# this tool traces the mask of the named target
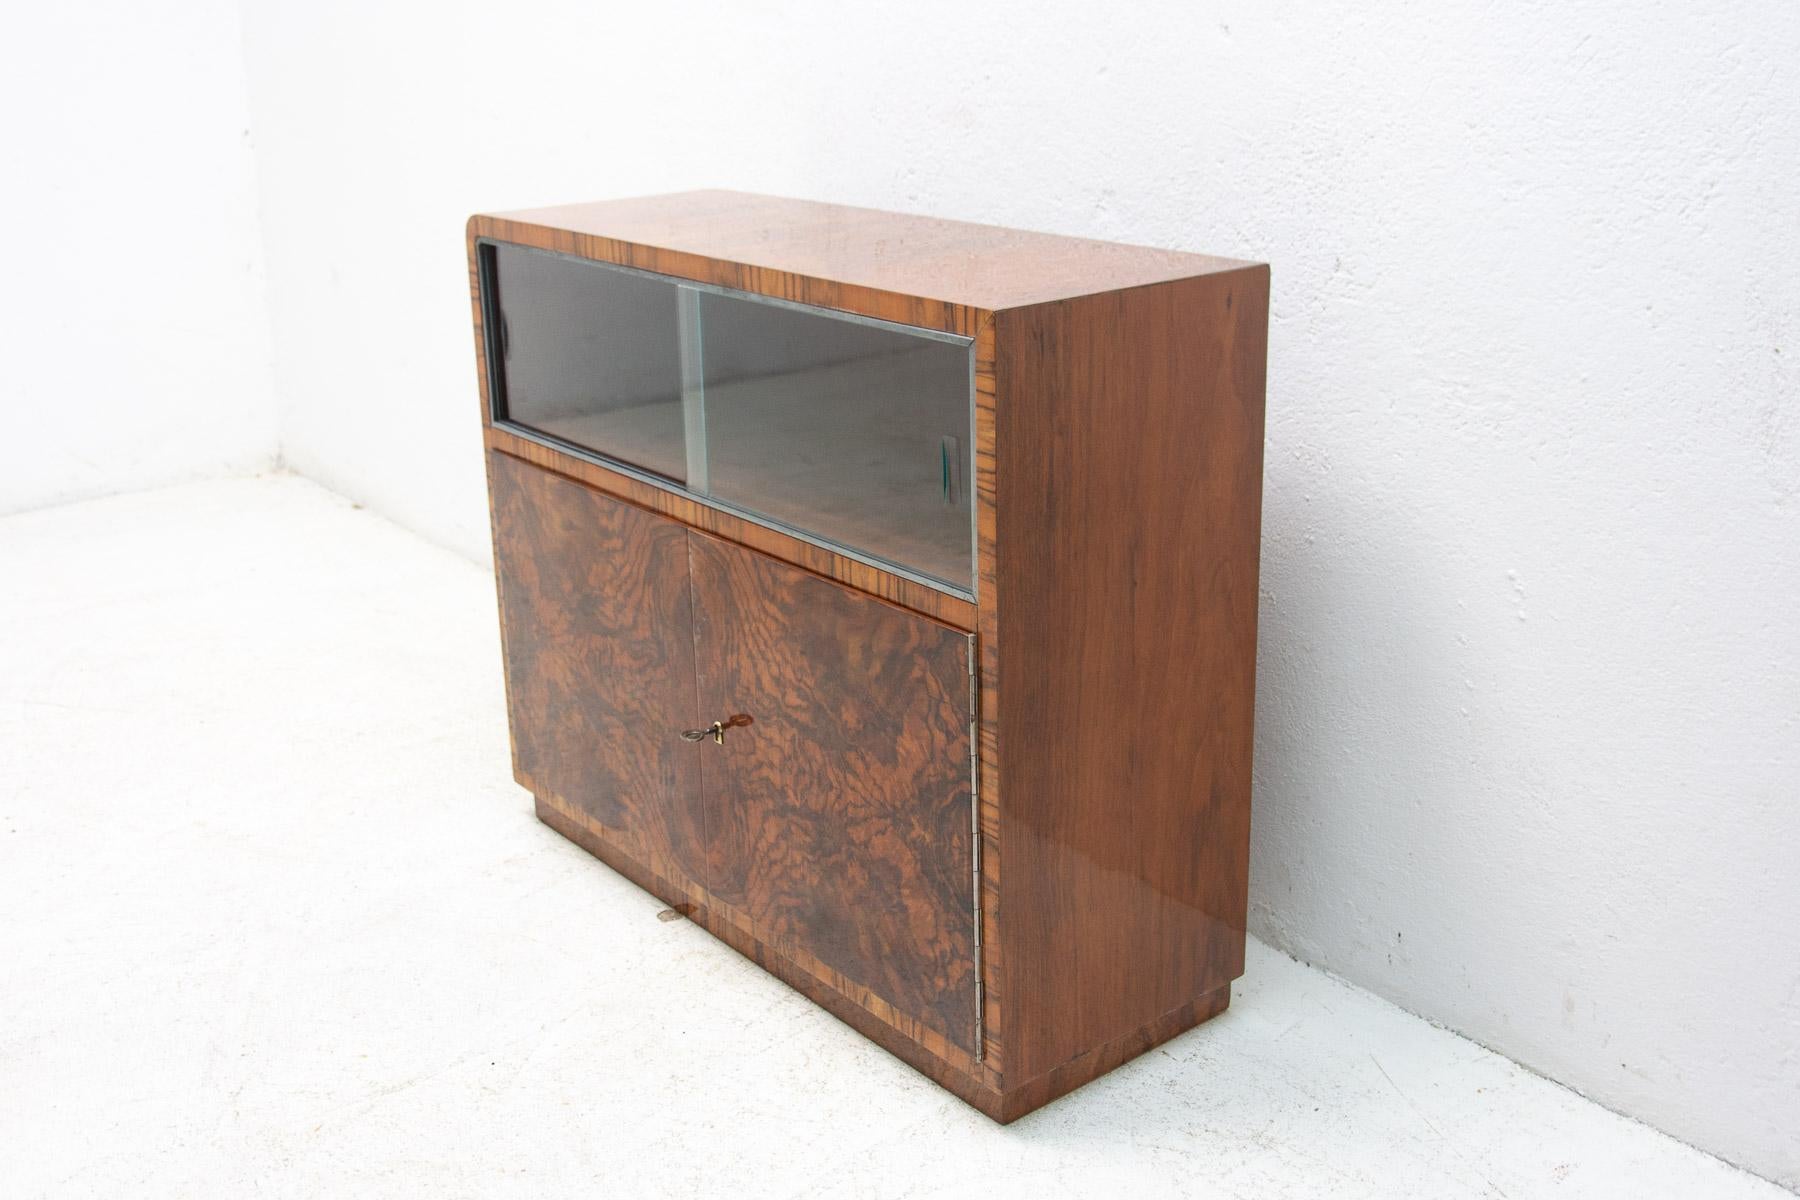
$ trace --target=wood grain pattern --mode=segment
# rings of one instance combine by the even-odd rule
[[[990,1073],[928,1030],[909,1026],[904,1019],[805,955],[782,953],[758,938],[735,913],[692,884],[678,882],[644,862],[641,854],[586,815],[549,794],[538,794],[535,807],[539,819],[666,904],[683,908],[690,919],[763,969],[776,976],[864,1036],[1000,1124],[1012,1122],[1228,1009],[1230,986],[1223,987],[1114,1040],[1088,1050],[1057,1068],[1003,1091],[993,1083]]]
[[[965,304],[842,281],[831,276],[706,256],[645,241],[633,241],[627,234],[583,231],[545,223],[540,213],[472,216],[466,228],[467,247],[474,271],[476,240],[482,238],[524,245],[809,305],[814,307],[858,314],[908,325],[971,336],[981,320],[983,309]],[[879,227],[869,226],[864,237],[880,239]],[[746,225],[743,234],[753,239],[758,235]],[[816,237],[829,238],[830,234],[819,229]]]
[[[1223,986],[1242,972],[1248,856],[1268,273],[1259,267],[999,314],[997,324],[1000,656],[1005,701],[998,732],[1005,869],[999,880],[1006,963],[1006,1082],[1035,1077]]]
[[[697,919],[708,930],[759,962],[766,956],[805,976],[803,981],[783,973],[782,978],[810,996],[826,991],[860,1014],[850,1022],[861,1030],[872,1024],[884,1028],[884,1038],[908,1044],[944,1068],[985,1084],[985,1072],[967,1051],[952,1044],[936,1029],[897,1009],[866,986],[839,973],[801,947],[777,948],[767,945],[746,914],[718,900],[706,888],[684,875],[680,867],[620,832],[600,826],[591,816],[553,792],[524,779],[519,781],[536,796],[538,817],[591,852],[613,869],[672,905],[706,915]]]
[[[685,531],[681,526],[604,497],[591,489],[496,453],[489,462],[508,702],[517,775],[554,789],[606,827],[624,831],[704,880],[704,831],[698,758],[678,734],[696,723]]]
[[[708,191],[677,199],[682,216],[653,199],[589,205],[583,228],[561,227],[555,211],[471,217],[465,232],[471,311],[486,444],[743,545],[965,630],[980,629],[981,681],[978,729],[984,920],[985,1056],[978,1069],[988,1083],[998,1085],[1006,1056],[998,964],[1006,951],[992,936],[1000,921],[998,885],[997,627],[998,609],[991,599],[996,581],[994,315],[976,305],[894,290],[902,275],[858,282],[856,263],[882,259],[907,240],[901,226],[916,224],[905,279],[932,270],[975,277],[967,262],[983,238],[1011,235],[997,228]],[[476,241],[489,238],[975,338],[977,604],[734,516],[492,425]],[[1109,254],[1102,243],[1068,243],[1059,258],[1036,234],[1013,242],[1007,252],[1021,278],[1048,265],[1067,279],[1082,256]],[[699,222],[720,236],[763,249],[725,260],[694,249],[686,235],[630,240],[639,219],[676,227]],[[1162,271],[1216,270],[1229,261],[1185,254],[1146,263],[1132,250],[1117,261],[1114,278],[1145,279]],[[810,275],[795,266],[800,259],[838,264]],[[603,210],[628,218],[608,231]],[[738,208],[740,203],[758,205],[763,215]],[[1094,280],[1074,273],[1084,289]]]
[[[487,447],[579,480],[633,504],[851,586],[962,629],[974,630],[977,620],[977,605],[961,598],[722,511],[681,494],[660,488],[593,462],[522,437],[503,428],[490,426],[484,431]]]
[[[1001,1096],[999,1112],[991,1114],[1002,1123],[1009,1123],[1051,1102],[1225,1011],[1230,1003],[1230,987],[1228,983],[1136,1028],[1130,1029],[1108,1041],[1090,1047],[1055,1068],[1031,1078],[1007,1085]]]
[[[1007,1055],[1004,915],[1000,909],[999,883],[1005,847],[1000,828],[1000,800],[1004,783],[999,767],[998,734],[1001,707],[999,633],[1002,608],[999,585],[998,496],[996,436],[996,328],[991,316],[978,327],[975,338],[975,491],[978,611],[977,776],[983,936],[984,1048],[983,1066],[992,1085],[999,1088],[1004,1080]]]
[[[702,711],[715,720],[746,713],[752,720],[702,757],[703,788],[708,798],[708,884],[715,897],[748,915],[763,940],[780,949],[801,948],[973,1053],[977,1049],[967,635],[716,539],[689,535],[698,690]]]
[[[591,817],[549,793],[536,794],[536,813],[540,820],[664,903],[685,909],[690,919],[750,960],[807,996],[852,1028],[996,1120],[1011,1120],[1020,1113],[1003,1116],[1005,1098],[987,1079],[985,1073],[965,1051],[948,1043],[937,1033],[888,1008],[880,998],[840,976],[802,951],[776,949],[757,936],[740,913],[722,904],[690,881],[678,880],[617,833],[599,826]]]
[[[489,425],[488,450],[512,472],[535,471],[577,489],[579,479],[655,522],[660,515],[691,529],[737,646],[715,665],[689,658],[696,686],[721,686],[691,704],[693,725],[726,716],[723,681],[741,679],[757,706],[805,714],[806,734],[744,754],[742,781],[732,760],[713,751],[745,749],[734,729],[726,747],[682,745],[698,779],[685,794],[752,795],[747,809],[678,810],[667,829],[632,812],[610,814],[589,791],[599,770],[570,770],[558,742],[587,717],[561,717],[567,728],[515,729],[515,773],[536,794],[540,818],[671,903],[694,905],[695,920],[865,1034],[1001,1122],[1009,1121],[1222,1010],[1242,969],[1265,362],[1267,267],[1146,249],[724,192],[604,203],[472,219],[471,300],[477,299],[474,246],[480,236],[974,338],[977,587],[975,604]],[[910,733],[904,715],[865,708],[896,673],[921,672],[947,695],[953,671],[920,633],[848,635],[867,616],[852,600],[962,653],[964,633],[975,633],[980,675],[975,715],[979,890],[926,847],[951,846],[966,868],[968,775],[962,786],[962,821],[901,830],[907,800],[946,816],[929,799],[950,785],[931,781],[936,752],[907,748],[955,738],[943,719]],[[848,835],[809,800],[847,779],[874,797],[849,763],[848,711],[863,729],[900,726],[873,765],[893,786],[873,805],[893,833]],[[900,899],[859,912],[827,894],[842,869],[884,872]],[[527,568],[498,554],[518,526],[518,501],[502,502],[528,485],[493,471],[495,534],[503,592]],[[979,1061],[969,1027],[941,1000],[979,972],[985,993]],[[967,913],[979,897],[982,951],[976,960],[942,914]],[[563,709],[539,686],[527,703],[540,718]],[[644,560],[671,588],[665,547]],[[567,597],[589,587],[573,577],[547,587]],[[579,553],[574,522],[561,544]],[[477,359],[485,352],[475,303]]]
[[[800,285],[805,294],[787,297],[853,312],[875,303],[889,311],[865,314],[937,328],[936,306],[994,311],[1230,270],[1249,265],[1233,259],[794,199],[725,191],[697,191],[556,207],[478,217],[492,236],[515,241],[527,226],[589,248],[575,252],[616,262],[613,252],[647,256],[630,264],[752,291],[768,271],[787,289]]]
[[[684,597],[669,626],[690,642],[685,532],[679,527],[531,465],[494,453],[489,464],[517,779],[535,794],[571,819],[606,833],[612,866],[622,854],[680,885],[683,901],[705,904],[738,940],[768,935],[748,913],[717,900],[705,887],[706,865],[702,835],[709,799],[697,769],[714,747],[668,737],[633,737],[632,723],[665,730],[670,719],[659,714],[665,702],[678,708],[681,727],[704,727],[691,698],[660,696],[657,679],[610,672],[646,640],[655,654],[667,650],[662,634],[628,633],[594,614],[608,604],[634,604],[612,585],[613,563],[629,573],[640,558],[655,561],[642,577],[657,579],[664,597]],[[961,1045],[948,1041],[930,1002],[897,1007],[891,997],[914,998],[918,986],[877,991],[868,981],[886,979],[892,971],[866,971],[852,978],[787,938],[783,958],[809,972],[812,979],[940,1060],[985,1081],[965,1036]],[[659,820],[661,808],[624,802],[653,789],[655,776],[672,771],[681,778],[671,788],[680,795],[678,837]],[[962,646],[961,635],[820,580],[813,581],[885,620],[915,621]],[[967,856],[967,790],[961,802],[960,846],[949,853]],[[972,882],[961,876],[958,914],[967,913]],[[607,643],[597,647],[569,634],[581,628]],[[583,670],[604,670],[612,680],[584,681]],[[535,555],[549,557],[548,583]],[[666,539],[673,533],[681,547],[673,556]],[[972,963],[966,993],[973,1014]],[[691,672],[689,657],[670,674]],[[626,755],[621,763],[599,753]],[[967,763],[966,735],[959,760]],[[967,723],[966,701],[957,720]]]

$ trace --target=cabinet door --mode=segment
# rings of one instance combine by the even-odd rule
[[[488,457],[514,761],[522,782],[580,808],[609,830],[623,835],[651,867],[702,883],[699,761],[679,732],[694,725],[693,632],[690,617],[685,528],[607,497],[579,483],[495,452]]]
[[[750,719],[727,729],[723,742],[698,747],[707,805],[710,889],[749,918],[760,938],[776,947],[822,964],[971,1053],[976,1044],[977,973],[974,930],[968,635],[735,546],[689,533],[699,700],[706,720]]]

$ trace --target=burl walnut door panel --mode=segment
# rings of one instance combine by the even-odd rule
[[[968,640],[965,634],[716,539],[689,533],[699,704],[707,722],[747,714],[749,723],[727,729],[723,743],[697,746],[707,800],[710,891],[750,918],[760,937],[776,946],[800,950],[974,1054],[977,970],[974,933]]]
[[[664,857],[691,880],[704,882],[699,763],[679,731],[694,724],[693,632],[690,617],[686,536],[684,527],[607,497],[579,483],[498,453],[488,455],[508,696],[516,770],[527,785],[578,807],[649,854]]]

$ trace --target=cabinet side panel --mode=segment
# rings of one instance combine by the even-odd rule
[[[685,529],[681,526],[606,497],[587,486],[503,455],[490,453],[489,469],[508,700],[516,771],[530,786],[548,789],[639,848],[677,863],[693,880],[704,882],[699,768],[695,748],[678,735],[695,724],[693,652]]]
[[[1005,869],[1000,877],[1007,1048],[1005,1079],[1011,1088],[1180,1008],[1242,974],[1247,885],[1268,283],[1267,267],[1258,267],[1002,313],[997,317],[998,591],[1003,600],[999,653],[1005,693],[998,732]]]

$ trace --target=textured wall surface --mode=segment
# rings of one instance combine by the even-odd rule
[[[1262,259],[1274,264],[1253,910],[1256,933],[1616,1107],[1789,1185],[1800,1184],[1800,724],[1800,421],[1795,399],[1800,280],[1800,8],[1788,3],[1173,5],[1158,15],[1103,5],[643,6],[621,11],[561,0],[468,6],[247,3],[245,24],[273,307],[283,452],[297,468],[472,557],[488,553],[461,233],[468,212],[707,185],[729,186]]]
[[[238,7],[232,0],[153,6],[106,0],[78,5],[31,5],[8,15],[0,85],[0,224],[6,231],[5,286],[0,288],[0,341],[6,360],[0,390],[7,432],[0,440],[0,513],[210,474],[256,470],[273,464],[276,451],[275,411]]]

